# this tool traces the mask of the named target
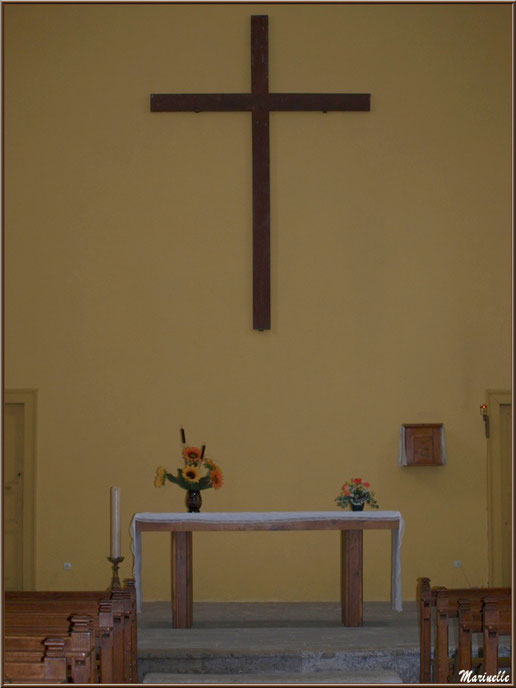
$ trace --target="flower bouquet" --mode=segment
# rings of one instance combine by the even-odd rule
[[[370,482],[363,482],[361,478],[355,478],[344,483],[341,489],[341,493],[335,500],[340,507],[345,508],[350,508],[354,511],[363,510],[364,504],[368,503],[373,508],[377,509],[379,506],[375,498],[375,494],[370,488]]]
[[[181,427],[181,437],[183,445],[182,454],[185,466],[178,468],[176,474],[168,473],[166,469],[161,466],[157,468],[154,484],[155,487],[162,487],[167,480],[178,485],[187,491],[186,504],[190,512],[199,512],[202,502],[200,491],[210,488],[219,489],[223,483],[223,473],[219,466],[210,459],[205,457],[205,444],[200,448],[193,446],[186,446],[185,430]]]

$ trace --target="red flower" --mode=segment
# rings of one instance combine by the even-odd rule
[[[362,480],[361,478],[355,478],[354,481],[354,483],[358,485],[359,484],[363,481]]]
[[[363,483],[364,487],[368,488],[370,485],[370,483],[369,482],[365,482]]]

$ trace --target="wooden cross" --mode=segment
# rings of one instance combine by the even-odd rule
[[[251,16],[251,93],[210,94],[151,94],[151,112],[248,111],[252,113],[253,205],[253,329],[261,331],[270,329],[270,165],[269,140],[269,112],[277,111],[370,111],[370,94],[308,93],[270,93],[268,85],[268,15]]]

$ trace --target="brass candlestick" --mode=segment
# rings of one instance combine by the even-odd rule
[[[120,589],[121,587],[120,580],[118,576],[118,571],[119,565],[124,559],[124,557],[118,557],[114,558],[109,556],[108,559],[112,564],[113,571],[111,583],[111,589]]]

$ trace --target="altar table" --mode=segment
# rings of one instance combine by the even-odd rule
[[[391,529],[391,598],[393,610],[401,611],[401,542],[405,523],[399,511],[376,511],[348,512],[325,511],[321,512],[238,512],[172,513],[139,513],[134,515],[131,525],[132,544],[131,548],[134,556],[134,575],[137,599],[137,610],[141,611],[142,594],[141,589],[141,533],[147,531],[167,531],[171,533],[172,624],[174,628],[190,628],[193,620],[192,543],[193,531],[240,531],[341,530],[341,593],[342,623],[347,626],[361,626],[363,622],[363,529]]]

